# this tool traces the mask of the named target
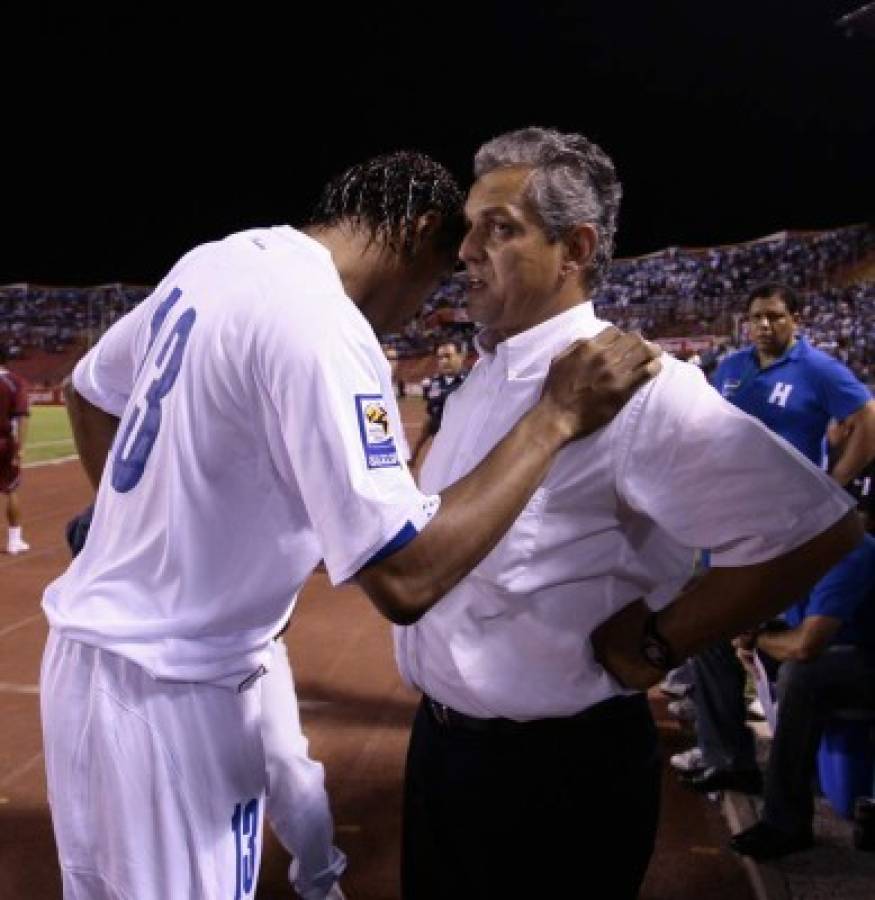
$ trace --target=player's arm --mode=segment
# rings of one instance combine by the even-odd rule
[[[89,480],[96,491],[122,414],[132,389],[135,375],[141,363],[145,341],[140,341],[141,334],[148,333],[149,320],[154,312],[154,304],[147,300],[116,320],[75,367],[72,374],[63,384],[65,400],[72,427],[75,445]]]
[[[829,528],[795,549],[768,561],[746,566],[714,568],[653,618],[656,630],[670,648],[676,664],[721,639],[730,638],[777,615],[805,593],[862,540],[863,533],[858,514],[852,509]],[[645,689],[661,680],[666,673],[648,664],[641,652],[646,621],[652,615],[645,603],[639,600],[631,604],[593,631],[592,640],[596,659],[626,687]]]
[[[395,623],[408,624],[417,620],[486,556],[516,519],[548,471],[555,454],[570,440],[592,433],[612,419],[637,387],[658,369],[657,350],[632,335],[623,335],[615,329],[608,329],[592,341],[579,341],[554,361],[540,400],[474,470],[441,493],[440,509],[424,529],[397,552],[358,571],[358,580],[378,609]]]
[[[98,489],[102,473],[112,445],[120,420],[92,404],[76,391],[71,378],[64,382],[64,393],[66,405],[72,428],[75,446],[87,475],[95,491]]]
[[[410,467],[412,471],[418,462],[420,455],[428,441],[436,435],[438,428],[438,416],[441,407],[432,399],[426,395],[431,386],[431,380],[427,379],[423,383],[423,389],[425,398],[426,414],[418,437],[411,452]]]
[[[26,384],[21,380],[16,380],[17,387],[14,408],[11,414],[16,457],[20,463],[28,435],[30,408]]]
[[[842,625],[842,619],[832,616],[813,615],[805,617],[798,627],[777,631],[764,630],[757,633],[753,646],[779,661],[791,660],[802,661],[809,661],[819,656],[832,641]]]
[[[20,462],[23,456],[24,449],[26,444],[29,426],[29,412],[17,415],[14,419],[15,451],[16,456]]]
[[[844,439],[838,448],[838,457],[833,464],[831,474],[840,485],[846,485],[862,471],[875,457],[875,400],[871,400],[841,422],[840,427]]]
[[[844,622],[850,621],[860,607],[871,600],[875,559],[875,541],[868,537],[815,585],[805,602],[805,616],[797,627],[790,629],[776,627],[784,623],[770,623],[753,634],[751,644],[779,660],[791,659],[801,661],[813,659],[822,653],[833,640]]]
[[[19,452],[23,451],[26,444],[30,422],[29,413],[17,417],[16,422],[16,436]]]
[[[592,634],[593,650],[606,669],[631,688],[646,688],[665,675],[645,659],[644,650],[674,665],[717,641],[752,629],[797,601],[837,562],[864,541],[860,521],[846,492],[775,437],[763,424],[726,403],[713,391],[704,389],[690,368],[675,366],[653,385],[633,426],[620,445],[628,448],[618,457],[617,491],[629,506],[652,519],[681,546],[711,548],[713,568],[654,616],[640,599],[600,625]],[[660,637],[670,652],[660,654]],[[864,563],[869,553],[863,548],[861,558]]]
[[[411,452],[411,456],[409,466],[411,470],[415,467],[418,461],[420,454],[428,440],[437,432],[434,426],[432,417],[428,415],[423,424],[419,435]]]

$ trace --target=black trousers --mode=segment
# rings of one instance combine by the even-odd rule
[[[405,900],[484,900],[514,898],[597,898],[601,900],[631,900],[637,896],[653,849],[658,817],[661,768],[656,730],[644,695],[609,700],[576,717],[521,724],[502,722],[484,731],[438,720],[424,698],[415,718],[407,759],[402,846],[402,895]]]
[[[763,820],[789,833],[798,833],[810,829],[813,815],[813,798],[812,781],[816,766],[817,753],[825,725],[835,711],[846,707],[875,711],[875,650],[851,645],[833,645],[815,658],[806,662],[788,661],[781,664],[778,676],[778,716],[766,771]]]

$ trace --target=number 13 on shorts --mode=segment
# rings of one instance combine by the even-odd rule
[[[260,842],[258,831],[259,827],[259,811],[257,799],[252,799],[245,803],[236,803],[231,820],[231,826],[235,843],[235,891],[233,900],[242,900],[250,895],[256,883],[258,869]]]

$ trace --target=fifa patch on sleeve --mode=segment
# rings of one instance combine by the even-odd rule
[[[381,394],[371,395],[356,394],[355,399],[359,428],[367,466],[371,468],[399,467],[400,463],[394,438],[391,431],[387,407]]]

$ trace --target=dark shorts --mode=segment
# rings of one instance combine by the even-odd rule
[[[20,481],[20,468],[16,462],[17,454],[17,444],[14,440],[0,438],[0,493],[11,493],[18,488]]]

